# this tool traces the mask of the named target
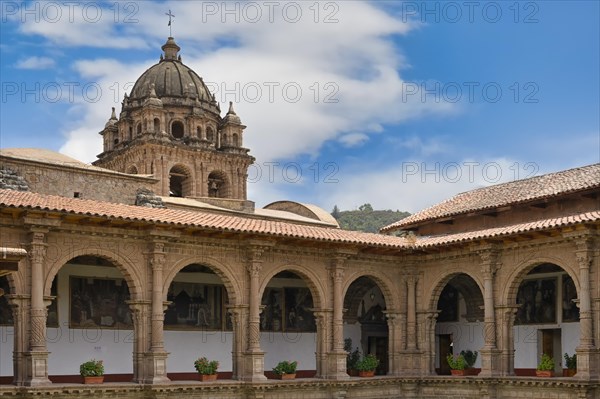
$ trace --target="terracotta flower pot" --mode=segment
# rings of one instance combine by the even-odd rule
[[[217,378],[217,374],[199,374],[199,377],[200,381],[215,381]]]
[[[451,369],[451,375],[456,376],[464,376],[468,375],[468,369],[459,370],[455,369]]]
[[[282,374],[278,374],[277,377],[278,378],[283,380],[294,379],[296,378],[296,373],[288,374],[289,373],[286,373]]]
[[[102,384],[104,380],[104,376],[85,376],[84,379],[84,384]]]
[[[375,374],[375,370],[371,370],[369,371],[359,371],[358,373],[359,377],[373,377]]]
[[[576,374],[577,370],[575,369],[563,369],[563,377],[572,377]]]
[[[540,370],[536,370],[536,376],[539,377],[547,378],[550,377],[554,377],[554,371]]]

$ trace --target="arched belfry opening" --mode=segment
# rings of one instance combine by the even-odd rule
[[[229,190],[229,186],[227,177],[224,172],[218,171],[214,171],[209,174],[208,179],[208,196],[214,198],[228,198],[230,195]]]
[[[378,358],[379,364],[375,374],[382,375],[387,374],[389,365],[388,363],[389,333],[386,315],[386,303],[383,293],[376,281],[369,277],[363,276],[354,280],[349,287],[344,298],[344,337],[346,350],[352,354],[358,352],[362,356],[373,354]],[[355,371],[350,364],[349,373]]]
[[[483,295],[479,286],[473,278],[463,272],[450,277],[443,287],[439,295],[436,308],[439,313],[436,321],[435,332],[435,350],[436,354],[435,367],[437,374],[444,375],[452,374],[447,359],[447,355],[458,355],[465,351],[479,352],[484,344],[483,340],[484,302]],[[478,358],[474,365],[475,370],[481,367],[481,359]]]
[[[189,175],[189,171],[184,167],[180,165],[175,165],[177,166],[172,167],[169,173],[169,196],[174,197],[185,197],[190,195],[191,187],[191,180]]]
[[[171,134],[174,138],[179,139],[183,138],[184,136],[184,126],[182,122],[180,121],[173,121],[171,125]]]

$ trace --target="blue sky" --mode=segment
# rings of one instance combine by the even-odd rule
[[[183,61],[214,86],[223,110],[230,100],[246,125],[245,142],[258,162],[250,171],[249,196],[261,205],[283,198],[315,203],[330,211],[335,203],[342,209],[353,209],[368,201],[376,208],[417,211],[456,193],[494,183],[600,162],[600,10],[598,1],[429,2],[275,2],[271,10],[261,2],[108,2],[39,3],[1,2],[0,68],[1,76],[0,147],[41,147],[59,151],[90,163],[101,150],[99,132],[110,115],[110,106],[119,107],[124,93],[144,70],[156,62],[168,33],[166,10],[174,11],[173,35],[182,49]],[[268,94],[269,84],[275,88],[271,99]]]

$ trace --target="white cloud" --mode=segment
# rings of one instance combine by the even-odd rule
[[[47,69],[52,67],[55,65],[55,61],[48,57],[43,57],[33,56],[28,58],[20,60],[16,63],[15,67],[19,69]]]
[[[361,133],[349,133],[351,134],[347,134],[340,136],[339,141],[346,147],[354,147],[359,146],[366,142],[369,138],[367,134]]]

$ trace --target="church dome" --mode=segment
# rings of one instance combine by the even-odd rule
[[[133,88],[129,97],[129,101],[143,100],[154,95],[163,101],[172,99],[181,104],[180,99],[189,99],[193,101],[197,100],[209,106],[212,111],[219,112],[217,104],[209,90],[197,73],[181,62],[181,57],[177,55],[180,48],[175,42],[173,38],[169,37],[166,43],[162,47],[164,54],[161,58],[160,62],[154,65],[144,72],[137,80]]]

